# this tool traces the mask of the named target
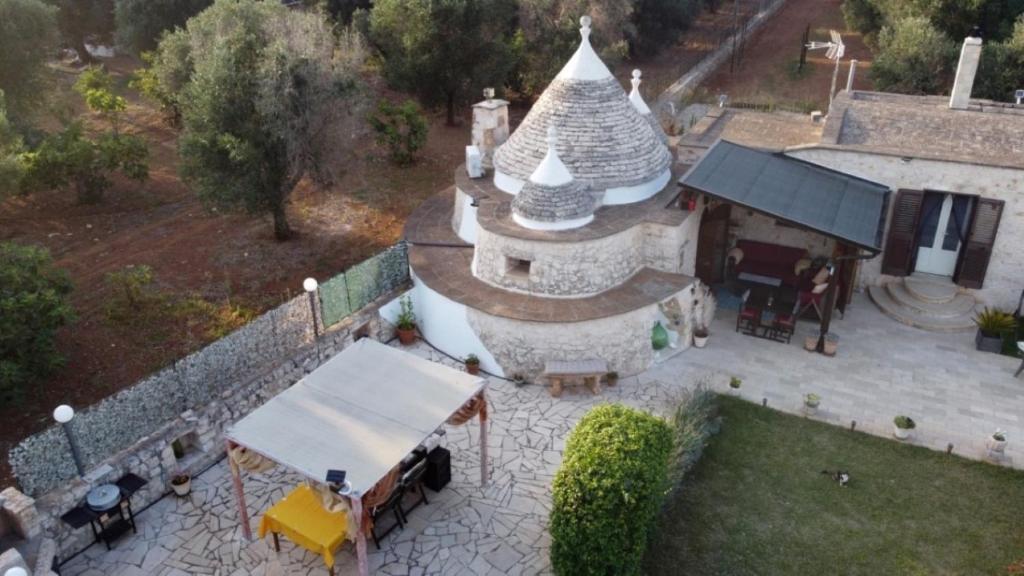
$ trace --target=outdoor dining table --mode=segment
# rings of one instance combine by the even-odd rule
[[[280,551],[278,534],[282,534],[296,544],[322,557],[331,575],[334,576],[335,552],[345,540],[347,533],[348,519],[346,511],[330,512],[323,507],[320,497],[310,486],[303,484],[294,489],[265,513],[260,523],[258,534],[261,539],[269,532],[273,534],[275,550]]]

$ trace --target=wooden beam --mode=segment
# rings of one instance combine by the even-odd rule
[[[356,535],[356,549],[358,568],[358,572],[360,576],[369,576],[367,553],[366,531],[365,531],[362,499],[362,495],[350,497],[350,507],[352,512],[356,517],[357,534]]]
[[[481,486],[486,486],[488,483],[488,424],[488,405],[485,390],[481,390],[482,405],[478,414],[480,429],[480,464]]]
[[[238,465],[231,456],[232,449],[237,446],[229,440],[226,440],[226,449],[232,475],[236,498],[239,510],[239,520],[242,525],[243,535],[248,542],[253,540],[249,516],[247,510],[243,484],[241,475],[241,471]]]

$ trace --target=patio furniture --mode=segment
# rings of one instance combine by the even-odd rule
[[[423,482],[425,486],[436,492],[440,492],[451,480],[451,456],[450,451],[442,447],[436,447],[426,457],[427,467]]]
[[[108,550],[112,550],[112,543],[131,530],[135,534],[137,531],[130,499],[135,492],[148,482],[134,474],[129,473],[113,484],[102,485],[89,492],[92,497],[91,506],[87,495],[87,501],[61,516],[61,520],[72,528],[77,529],[89,525],[93,533],[95,542],[103,542]]]
[[[345,469],[348,488],[342,496],[347,502],[359,576],[369,576],[367,542],[371,526],[371,509],[385,500],[397,478],[400,462],[445,424],[457,426],[476,418],[480,425],[479,447],[481,485],[488,484],[486,380],[366,338],[356,342],[224,431],[237,505],[237,516],[244,539],[252,541],[242,470],[245,463],[235,460],[236,448],[244,448],[305,477],[311,483],[323,483],[328,470]]]
[[[397,528],[404,528],[405,520],[401,505],[405,490],[403,485],[397,483],[385,502],[373,508],[370,513],[372,522],[371,535],[374,541],[376,548],[380,550],[380,540],[385,537]],[[395,522],[389,525],[386,530],[380,532],[380,519],[386,516],[390,511],[394,514]]]
[[[794,311],[786,313],[781,310],[795,310],[796,304],[790,306],[785,302],[780,302],[781,289],[768,286],[761,286],[752,289],[744,297],[743,306],[737,318],[736,331],[748,335],[785,343],[789,343],[795,330],[796,317]]]
[[[262,539],[268,532],[272,533],[275,551],[280,551],[279,534],[283,535],[296,544],[321,556],[328,569],[329,575],[334,576],[335,552],[346,538],[348,521],[346,512],[330,512],[324,508],[320,498],[309,485],[300,485],[269,509],[264,515],[260,523],[258,535]]]
[[[411,468],[403,477],[401,481],[402,497],[398,502],[400,512],[404,518],[408,519],[408,513],[412,511],[423,504],[429,504],[425,491],[424,484],[424,477],[428,468],[428,462],[425,458]],[[405,500],[405,495],[412,495],[413,499],[412,503],[406,507]]]
[[[779,245],[771,243],[741,239],[736,242],[736,247],[742,250],[743,257],[735,266],[735,270],[742,281],[744,275],[773,278],[779,282],[776,286],[783,284],[793,286],[798,284],[799,278],[795,271],[795,264],[807,255],[806,249]]]
[[[793,334],[795,330],[796,316],[789,314],[777,314],[773,321],[771,329],[771,339],[776,340],[783,341],[788,344],[791,340]]]
[[[599,393],[599,386],[600,378],[608,372],[607,363],[597,358],[571,361],[546,361],[544,366],[543,377],[549,381],[551,387],[550,392],[553,397],[560,397],[564,385],[579,382],[589,389],[595,395]]]

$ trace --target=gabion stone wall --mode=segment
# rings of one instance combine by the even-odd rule
[[[72,422],[86,467],[90,468],[132,445],[186,411],[207,405],[238,384],[264,372],[312,342],[314,338],[313,313],[308,295],[301,294],[236,331],[133,385],[80,412]],[[319,313],[328,327],[354,314],[381,296],[389,293],[409,280],[405,244],[397,244],[321,286],[322,309]],[[9,461],[23,491],[30,495],[42,494],[76,476],[68,440],[57,425],[21,441],[9,452]]]

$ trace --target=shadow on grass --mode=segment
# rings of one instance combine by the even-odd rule
[[[723,426],[678,494],[669,502],[649,545],[644,571],[649,574],[724,575],[930,575],[1005,574],[1009,564],[1024,558],[1024,473],[985,464],[781,413],[730,397],[720,397]],[[848,470],[853,480],[843,489],[821,471]]]

